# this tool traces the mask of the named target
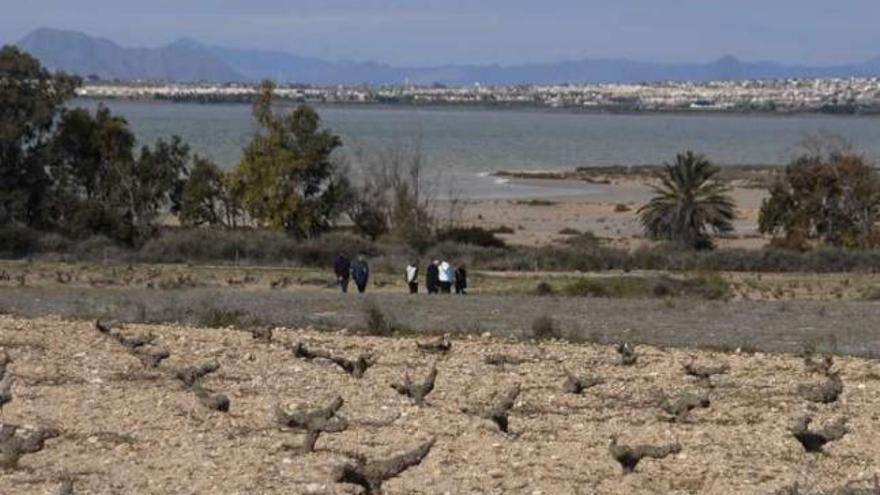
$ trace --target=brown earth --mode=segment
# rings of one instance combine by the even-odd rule
[[[839,401],[826,406],[807,403],[795,392],[799,383],[815,383],[819,377],[807,373],[801,359],[791,355],[731,354],[638,347],[639,360],[634,367],[622,367],[610,346],[518,342],[477,337],[453,339],[452,353],[440,359],[418,352],[413,339],[368,337],[277,328],[273,343],[256,342],[249,333],[227,329],[198,329],[176,326],[127,325],[119,331],[128,336],[153,333],[172,356],[156,370],[146,370],[120,344],[95,330],[92,322],[0,317],[0,346],[14,359],[8,370],[15,376],[14,400],[4,409],[4,421],[17,424],[55,424],[62,436],[48,441],[43,451],[23,457],[20,470],[0,473],[0,494],[9,495],[56,493],[61,479],[71,475],[78,494],[257,493],[357,493],[355,486],[333,483],[332,472],[353,451],[376,459],[411,448],[432,437],[437,443],[424,462],[385,484],[386,494],[502,493],[511,494],[644,493],[769,494],[798,481],[803,494],[868,480],[880,473],[880,377],[877,362],[852,358],[837,358],[845,389]],[[327,405],[337,394],[347,401],[340,412],[352,423],[346,432],[322,435],[313,454],[302,455],[283,447],[303,437],[272,425],[275,404]],[[850,433],[825,447],[826,454],[807,454],[786,430],[793,418],[808,413],[820,424],[845,415]],[[226,414],[207,410],[171,374],[172,370],[210,360],[220,362],[220,370],[205,379],[205,385],[229,396],[232,408]],[[624,475],[606,447],[612,434],[625,444],[680,442],[681,453],[664,459],[641,461],[634,474]],[[370,351],[379,361],[358,381],[326,362],[296,360],[284,345],[298,342],[351,357]],[[509,436],[482,420],[459,412],[462,406],[485,403],[491,395],[519,383],[523,390],[511,413]],[[665,421],[656,405],[661,390],[672,395],[684,390],[709,392],[711,407],[696,411],[681,424]],[[388,385],[410,371],[418,381],[436,360],[439,371],[437,385],[424,407],[415,407]],[[694,360],[701,364],[729,364],[730,373],[714,378],[712,389],[683,374],[682,365]],[[601,378],[605,381],[579,396],[562,393],[564,369]],[[500,352],[523,359],[523,364],[498,367],[483,363],[484,355]]]

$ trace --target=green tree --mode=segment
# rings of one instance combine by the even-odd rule
[[[157,229],[159,216],[165,211],[176,213],[180,209],[189,158],[189,148],[176,136],[167,141],[159,139],[152,148],[145,146],[135,155],[136,140],[124,118],[114,115],[105,107],[100,107],[93,115],[85,109],[76,109],[63,112],[52,144],[49,162],[56,226],[69,235],[76,237],[99,233],[129,244],[136,244],[153,235]]]
[[[667,164],[657,178],[661,184],[652,187],[655,195],[649,202],[639,210],[640,219],[646,232],[653,239],[666,240],[694,248],[711,248],[712,242],[709,233],[710,229],[716,233],[732,231],[733,227],[732,223],[735,217],[735,203],[727,193],[729,189],[718,177],[719,169],[703,156],[689,152],[677,155],[675,164]]]
[[[877,172],[863,157],[848,150],[839,148],[828,151],[815,148],[792,162],[770,187],[769,197],[764,200],[759,215],[759,229],[761,233],[773,235],[775,245],[799,249],[806,249],[812,239],[835,247],[854,248],[872,248],[880,245],[876,223],[880,214],[880,177]]]
[[[349,183],[331,158],[332,153],[341,146],[340,138],[321,128],[319,115],[311,107],[304,105],[284,116],[273,112],[274,84],[264,81],[252,112],[260,129],[245,149],[244,159],[235,167],[231,180],[239,193],[242,206],[253,219],[263,226],[277,230],[283,230],[296,237],[309,238],[327,230],[343,212],[343,208],[350,197]]]
[[[55,121],[64,101],[74,96],[76,88],[80,83],[79,79],[62,73],[51,73],[42,67],[36,59],[15,47],[5,46],[0,49],[0,223],[16,222],[34,226],[42,226],[51,216],[47,210],[47,192],[51,184],[44,165],[47,144],[51,138]]]
[[[195,226],[204,225],[236,228],[240,222],[241,209],[230,186],[230,179],[218,166],[209,160],[196,156],[193,161],[193,165],[183,190],[180,219],[184,225]]]

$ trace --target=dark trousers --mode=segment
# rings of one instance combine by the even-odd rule
[[[365,293],[367,285],[364,281],[364,283],[358,283],[356,282],[357,289],[359,293]]]
[[[458,284],[457,284],[455,286],[455,293],[458,294],[462,295],[466,294],[466,287]]]
[[[450,282],[440,282],[440,292],[444,294],[450,294],[452,285]]]
[[[418,293],[418,283],[416,282],[409,282],[408,285],[410,294],[414,294]]]
[[[349,278],[347,277],[337,277],[337,282],[340,289],[342,293],[347,293],[349,282]]]

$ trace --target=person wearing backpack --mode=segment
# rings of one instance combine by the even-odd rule
[[[351,266],[351,277],[355,283],[359,293],[365,293],[369,278],[369,267],[367,262],[362,255],[359,255],[356,260]]]

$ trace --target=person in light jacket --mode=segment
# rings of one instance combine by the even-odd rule
[[[412,261],[406,268],[405,273],[405,277],[409,290],[409,294],[414,294],[418,293],[418,265],[416,261]]]
[[[446,261],[442,261],[438,268],[439,274],[438,278],[440,287],[440,292],[446,294],[450,294],[453,285],[455,281],[454,267]]]

